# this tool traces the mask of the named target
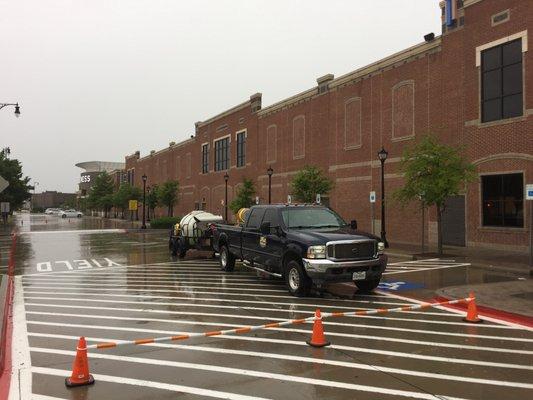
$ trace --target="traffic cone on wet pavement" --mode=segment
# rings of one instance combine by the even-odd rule
[[[326,341],[323,329],[321,312],[318,308],[315,313],[316,320],[314,320],[313,329],[311,340],[307,341],[306,343],[314,347],[322,347],[330,345],[330,342]]]
[[[86,341],[84,337],[80,337],[77,348],[77,353],[73,365],[72,373],[71,377],[65,379],[65,383],[67,387],[74,387],[79,386],[90,385],[95,382],[93,376],[89,372],[89,366],[87,356],[87,348]]]
[[[473,292],[469,292],[469,296],[472,300],[468,301],[467,315],[466,316],[466,317],[462,319],[466,322],[475,323],[481,323],[482,321],[478,316],[477,306],[476,305],[475,300],[475,296]]]

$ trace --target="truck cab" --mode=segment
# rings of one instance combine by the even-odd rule
[[[321,287],[334,282],[353,282],[360,290],[370,291],[377,287],[387,264],[387,257],[384,253],[384,243],[377,237],[357,230],[357,222],[346,223],[337,213],[326,207],[315,205],[259,205],[251,207],[247,213],[242,226],[216,225],[213,243],[215,250],[219,252],[221,268],[226,271],[233,270],[236,259],[242,260],[246,266],[285,279],[289,292],[298,296],[306,296],[313,285]]]

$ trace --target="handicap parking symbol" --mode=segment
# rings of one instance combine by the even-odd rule
[[[378,289],[380,289],[386,291],[404,291],[422,288],[424,287],[424,285],[420,283],[408,282],[401,281],[398,281],[394,282],[380,282]]]

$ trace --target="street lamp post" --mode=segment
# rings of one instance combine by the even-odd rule
[[[268,180],[268,204],[271,204],[271,181],[273,173],[273,170],[271,166],[269,166],[268,170],[267,168]]]
[[[227,172],[226,172],[224,176],[225,184],[225,200],[224,204],[225,208],[225,219],[227,222],[228,218],[228,184],[229,176]]]
[[[378,152],[378,157],[380,161],[381,165],[381,238],[384,243],[386,248],[390,247],[389,246],[386,238],[385,219],[385,195],[384,172],[384,164],[388,156],[388,152],[383,148]]]
[[[15,109],[14,113],[17,118],[20,117],[20,108],[18,103],[0,103],[0,109],[1,109],[8,106],[14,106],[15,108]]]
[[[143,186],[143,207],[142,224],[141,229],[146,229],[146,218],[145,214],[146,208],[146,185],[147,177],[144,173],[142,176]]]

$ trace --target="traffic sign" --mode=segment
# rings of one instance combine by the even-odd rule
[[[525,190],[526,194],[526,200],[533,200],[533,184],[526,184]]]
[[[0,177],[0,193],[4,191],[9,185],[9,182],[1,176]]]
[[[129,200],[129,211],[136,211],[138,207],[138,203],[137,200]]]
[[[371,203],[375,203],[376,201],[376,193],[375,191],[371,191],[369,197],[370,204]]]

